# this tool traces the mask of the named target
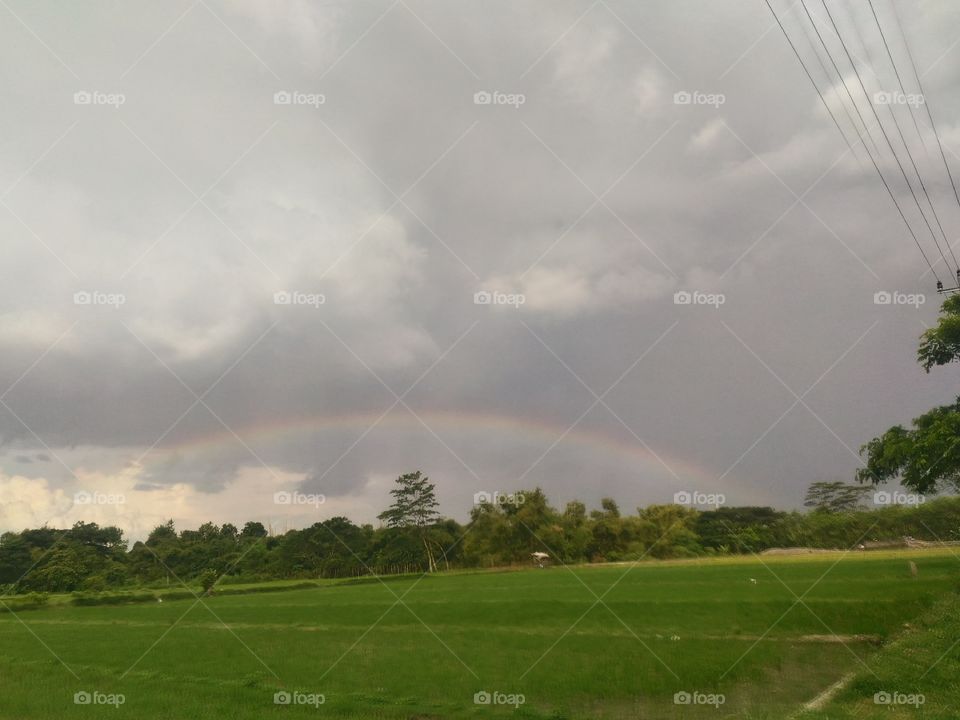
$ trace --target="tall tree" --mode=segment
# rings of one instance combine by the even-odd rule
[[[438,505],[434,485],[420,470],[399,476],[396,481],[396,487],[391,491],[394,501],[388,509],[378,515],[378,519],[385,522],[389,528],[409,528],[416,534],[423,546],[430,572],[437,570],[430,529],[439,520]]]
[[[820,512],[849,512],[859,509],[864,499],[865,494],[870,491],[868,487],[848,484],[840,481],[832,482],[815,482],[810,485],[805,496],[804,506]]]
[[[954,403],[934,408],[913,420],[911,430],[898,424],[861,447],[861,454],[866,456],[865,467],[858,470],[856,477],[860,482],[878,484],[894,480],[919,493],[935,492],[945,487],[960,491],[960,397]],[[960,361],[960,294],[948,298],[942,305],[937,325],[923,333],[918,351],[918,361],[928,373],[934,367]]]

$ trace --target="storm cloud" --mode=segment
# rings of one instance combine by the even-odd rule
[[[679,489],[724,493],[730,502],[797,507],[810,481],[853,477],[858,447],[877,433],[952,397],[951,369],[927,375],[913,362],[916,338],[937,316],[933,281],[865,156],[848,150],[763,3],[626,2],[215,2],[75,6],[11,0],[0,11],[0,82],[6,101],[0,115],[0,226],[5,252],[0,289],[0,530],[93,517],[141,535],[167,516],[187,524],[262,519],[293,526],[338,513],[369,522],[388,501],[389,480],[418,468],[437,481],[443,511],[463,520],[475,491],[540,486],[557,502],[613,496],[625,507],[670,501]],[[960,144],[956,34],[960,7],[924,1],[903,19],[951,163]],[[272,494],[294,489],[327,497],[320,509],[277,507]],[[926,293],[923,305],[877,305],[875,292]],[[124,494],[123,504],[82,507],[77,492]],[[930,189],[938,201],[950,198],[947,179],[930,169]],[[677,304],[676,292],[723,301]],[[948,231],[960,221],[956,207],[944,206]],[[800,18],[778,2],[790,30]]]

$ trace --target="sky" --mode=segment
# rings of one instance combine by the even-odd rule
[[[442,513],[465,521],[476,493],[543,487],[555,505],[614,497],[624,509],[712,494],[729,503],[798,508],[811,481],[853,479],[863,442],[955,397],[956,367],[925,373],[915,362],[917,338],[938,316],[934,280],[862,147],[846,145],[763,0],[539,1],[388,0],[343,2],[175,0],[150,4],[1,0],[0,13],[0,238],[0,531],[89,520],[120,526],[133,539],[170,517],[181,527],[259,519],[277,532],[339,515],[374,523],[397,475],[420,468],[436,483]],[[960,173],[960,5],[922,0],[899,10],[948,162]],[[960,217],[926,114],[894,106],[952,244]],[[831,3],[871,92],[897,87],[871,15]],[[888,0],[874,2],[909,91],[916,85]],[[779,0],[774,7],[821,81],[798,5]],[[891,156],[879,163],[905,209],[913,202]],[[938,277],[953,277],[928,236],[920,236]],[[840,57],[821,4],[810,3],[820,30]],[[840,119],[843,90],[820,83]],[[886,305],[875,293],[899,293]]]

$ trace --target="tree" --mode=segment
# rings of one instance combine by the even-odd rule
[[[695,555],[697,550],[697,537],[693,529],[699,515],[698,511],[675,504],[653,505],[643,508],[638,508],[637,535],[642,554],[660,558],[676,556]]]
[[[431,573],[436,570],[436,563],[430,535],[430,526],[439,519],[439,514],[436,510],[438,503],[435,492],[435,487],[420,470],[397,477],[395,488],[391,491],[394,501],[390,507],[379,515],[378,519],[385,522],[389,528],[410,528],[418,537],[424,549],[428,564],[428,569]]]
[[[803,505],[820,512],[848,512],[859,509],[866,493],[870,491],[868,487],[847,484],[840,481],[832,482],[815,482],[811,484],[807,491]]]
[[[856,477],[859,482],[877,485],[892,480],[898,480],[906,487],[920,493],[936,492],[944,486],[960,490],[960,398],[952,404],[937,407],[912,420],[912,430],[898,424],[861,447],[861,454],[866,456],[865,467],[858,470]],[[918,361],[928,374],[933,367],[960,361],[960,294],[948,298],[941,306],[941,315],[936,325],[923,333],[918,351]]]
[[[563,541],[563,529],[560,524],[558,512],[549,504],[547,496],[539,486],[531,490],[527,489],[520,490],[512,494],[516,502],[501,504],[505,519],[506,532],[502,536],[502,546],[506,553],[508,560],[529,562],[531,552],[546,552],[551,555],[561,552]]]
[[[599,560],[615,560],[620,559],[620,555],[626,548],[627,536],[625,525],[621,517],[619,508],[615,500],[606,497],[601,499],[601,510],[593,510],[590,515],[593,522],[592,529],[592,542],[590,548],[591,558]]]
[[[31,567],[33,563],[31,557],[29,544],[20,536],[13,533],[4,533],[0,538],[0,585],[16,583]]]
[[[210,595],[218,579],[218,575],[213,569],[207,569],[202,572],[199,577],[199,581],[205,595]]]
[[[889,429],[881,436],[872,440],[861,448],[861,454],[866,454],[867,459],[864,467],[858,470],[857,479],[861,482],[871,482],[876,485],[892,480],[899,480],[904,486],[920,493],[935,492],[945,486],[960,490],[960,397],[955,403],[935,408],[912,420],[913,428],[909,430],[899,425]]]
[[[590,522],[587,517],[585,504],[579,501],[569,501],[559,519],[563,534],[564,541],[561,550],[564,557],[569,561],[582,561],[587,559],[590,545],[593,539]]]
[[[697,515],[693,527],[703,547],[720,550],[724,548],[738,552],[756,552],[779,544],[779,527],[786,514],[767,507],[758,506],[736,507],[721,506],[715,509],[701,512]]]
[[[481,567],[493,567],[510,561],[504,550],[508,528],[505,516],[500,505],[489,503],[482,503],[474,506],[470,512],[469,532],[465,535],[462,544],[464,558],[468,564]]]
[[[90,567],[76,546],[64,544],[54,551],[20,581],[24,589],[48,592],[69,592],[79,588],[85,577],[89,575]]]
[[[148,536],[146,543],[151,546],[177,540],[177,535],[173,519],[155,527]]]
[[[240,534],[241,539],[256,539],[266,537],[268,533],[262,523],[254,521],[248,521],[245,524]]]
[[[933,366],[939,366],[957,361],[960,356],[960,295],[954,295],[947,298],[942,305],[940,311],[941,315],[936,326],[928,329],[921,336],[921,341],[918,351],[918,360],[928,374]]]

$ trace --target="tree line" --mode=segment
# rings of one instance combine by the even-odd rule
[[[861,507],[863,488],[837,483],[814,483],[807,495],[808,512],[779,511],[769,507],[722,507],[701,510],[674,504],[646,506],[626,515],[612,498],[603,499],[597,509],[588,510],[583,502],[571,501],[562,508],[553,507],[540,487],[479,501],[465,524],[438,515],[435,485],[419,472],[398,477],[391,506],[380,515],[381,525],[357,524],[344,517],[333,517],[305,528],[272,535],[261,522],[251,521],[243,525],[205,523],[195,530],[177,530],[171,520],[156,527],[146,539],[129,546],[120,529],[80,521],[66,531],[45,527],[0,535],[0,588],[4,593],[98,591],[190,583],[209,588],[218,582],[251,582],[278,579],[337,578],[375,574],[470,568],[489,568],[530,564],[532,552],[546,552],[554,563],[602,562],[755,553],[774,547],[852,548],[860,544],[909,536],[932,541],[960,539],[960,498],[945,497],[914,506],[896,505],[868,510]]]

